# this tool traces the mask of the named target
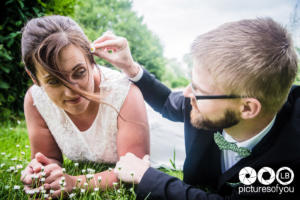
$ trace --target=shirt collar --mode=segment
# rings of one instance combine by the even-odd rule
[[[237,141],[233,138],[224,130],[223,131],[223,135],[225,140],[229,142],[234,143],[239,147],[244,147],[252,151],[252,150],[256,144],[258,144],[262,139],[270,130],[273,126],[276,118],[276,115],[275,115],[271,122],[260,132],[256,135],[251,138],[250,138],[247,140],[240,142]]]

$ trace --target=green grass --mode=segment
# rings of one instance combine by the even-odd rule
[[[27,165],[30,161],[30,149],[26,126],[24,121],[19,121],[15,126],[10,123],[7,123],[0,128],[0,199],[30,199],[30,196],[25,193],[23,189],[23,185],[20,179],[21,172]],[[132,200],[136,199],[134,191],[134,185],[130,184],[126,184],[119,182],[117,187],[98,192],[87,191],[82,193],[79,188],[71,192],[77,195],[71,199],[105,199],[128,200]],[[68,174],[73,175],[77,175],[82,174],[82,170],[93,169],[97,172],[102,171],[115,166],[111,165],[92,163],[87,162],[83,163],[79,163],[79,166],[75,167],[74,162],[64,157],[64,162],[63,166]],[[178,171],[166,169],[160,169],[163,171],[171,175],[182,179],[182,171]],[[44,197],[40,194],[36,194],[35,198],[44,199]],[[18,189],[13,189],[17,186],[21,187]]]

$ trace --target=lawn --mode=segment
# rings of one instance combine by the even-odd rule
[[[45,199],[49,193],[49,191],[43,191],[37,192],[30,197],[30,195],[25,193],[23,186],[20,180],[20,176],[21,172],[26,166],[30,160],[30,149],[26,126],[24,121],[18,121],[17,125],[5,125],[0,128],[0,151],[1,155],[0,160],[0,199],[27,199],[34,198]],[[114,188],[109,189],[102,191],[101,190],[91,191],[83,190],[76,188],[70,194],[72,199],[105,199],[128,200],[134,200],[135,198],[134,188],[135,186],[131,184],[125,184],[119,181]],[[64,162],[63,166],[68,174],[73,175],[93,173],[93,171],[98,172],[115,167],[110,165],[91,163],[82,163],[76,164],[72,161],[64,157]],[[160,169],[163,171],[171,175],[182,179],[182,171],[177,171],[165,169]]]

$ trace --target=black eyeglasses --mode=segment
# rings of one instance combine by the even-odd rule
[[[228,99],[243,98],[247,98],[246,96],[232,95],[196,95],[195,91],[191,83],[190,86],[192,90],[193,95],[195,96],[196,100],[214,99]]]

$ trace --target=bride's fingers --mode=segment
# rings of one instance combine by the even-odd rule
[[[51,164],[50,164],[46,166],[45,165],[44,172],[41,172],[38,174],[39,178],[44,177],[46,178],[51,175],[51,173],[57,169],[61,169],[61,167],[60,167],[55,163]]]
[[[52,198],[56,198],[61,196],[61,190],[58,190],[54,192],[51,196]],[[64,193],[63,196],[65,196]]]
[[[59,180],[57,180],[51,183],[46,183],[44,184],[44,188],[47,190],[55,190],[53,191],[58,190],[62,189],[60,188],[65,186],[61,186],[60,187]]]
[[[63,172],[60,170],[54,170],[56,171],[52,171],[52,173],[45,179],[45,183],[51,184],[52,183],[58,180],[58,179],[60,180],[61,178],[59,177],[63,177]]]

